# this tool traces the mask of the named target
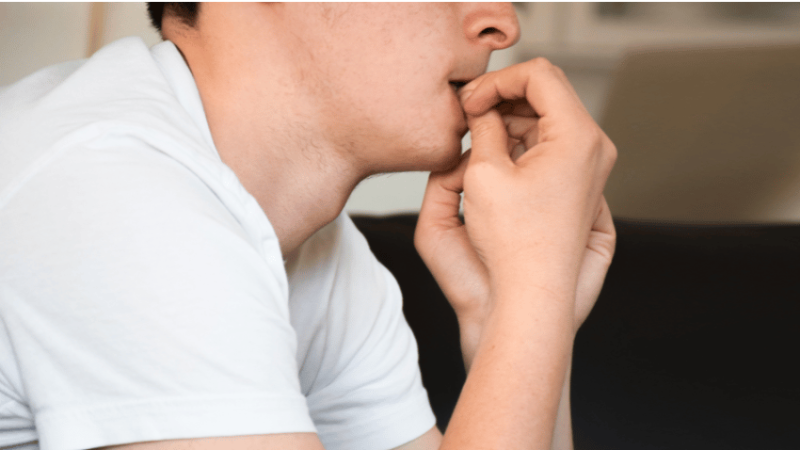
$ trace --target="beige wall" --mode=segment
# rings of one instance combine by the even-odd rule
[[[98,47],[124,36],[139,35],[150,45],[160,41],[157,33],[149,26],[144,3],[0,3],[0,86],[7,85],[43,67],[56,63],[88,57]]]
[[[0,86],[8,84],[46,65],[86,57],[89,24],[89,6],[84,3],[0,3]]]

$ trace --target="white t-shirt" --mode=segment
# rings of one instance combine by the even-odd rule
[[[284,263],[273,228],[259,206],[217,154],[192,75],[174,45],[168,41],[147,49],[139,38],[125,38],[102,49],[91,58],[43,69],[0,93],[0,448],[72,450],[122,443],[180,438],[316,431],[327,449],[388,449],[419,437],[436,423],[418,372],[416,342],[401,312],[401,294],[395,280],[371,253],[366,242],[345,214],[307,240],[294,258]]]

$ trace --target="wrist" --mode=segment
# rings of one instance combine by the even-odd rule
[[[471,364],[480,341],[487,318],[490,313],[489,298],[488,293],[481,302],[475,302],[468,308],[463,307],[455,309],[458,322],[461,348],[466,371],[469,372]]]
[[[524,292],[529,289],[539,289],[551,292],[556,295],[574,297],[577,287],[581,255],[575,252],[568,252],[556,248],[551,251],[542,248],[537,251],[518,251],[514,254],[508,253],[494,261],[487,262],[487,269],[491,291],[496,295],[505,296],[504,293]]]
[[[498,304],[517,303],[543,302],[573,305],[577,288],[578,275],[575,270],[570,270],[566,268],[548,267],[545,273],[519,267],[514,267],[490,277],[490,302],[493,310]]]
[[[503,323],[499,330],[504,334],[526,333],[537,333],[550,334],[551,338],[574,340],[577,330],[574,325],[575,305],[575,290],[561,283],[546,283],[533,279],[526,283],[513,285],[505,284],[493,290],[492,301],[493,306],[483,323],[483,335],[494,324]]]

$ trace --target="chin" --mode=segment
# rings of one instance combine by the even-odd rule
[[[447,170],[456,166],[460,160],[462,153],[462,138],[468,131],[465,118],[456,97],[452,96],[453,100],[451,107],[429,117],[428,125],[421,134],[426,137],[416,142],[416,149],[413,154],[417,155],[416,167],[410,170],[438,172]]]
[[[455,150],[441,148],[417,153],[412,156],[406,155],[406,158],[387,167],[380,168],[376,173],[408,172],[419,171],[428,172],[426,171],[435,172],[444,171],[456,166],[460,160],[461,152],[460,144]]]
[[[452,129],[447,132],[427,133],[428,139],[419,139],[383,153],[393,155],[392,162],[386,161],[389,165],[380,168],[380,172],[433,171],[434,172],[445,171],[457,165],[462,155],[462,134],[456,129]],[[438,139],[429,139],[433,135]]]
[[[462,152],[460,142],[457,147],[458,147],[455,151],[451,151],[435,162],[430,168],[425,169],[434,172],[436,172],[448,170],[454,167],[458,164],[461,159]]]
[[[456,137],[452,141],[423,153],[424,156],[415,161],[415,168],[411,169],[417,171],[427,171],[436,172],[448,170],[456,166],[459,162],[461,158],[462,152],[461,142],[460,138]]]

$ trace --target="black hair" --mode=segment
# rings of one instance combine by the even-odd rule
[[[196,23],[199,12],[199,2],[147,2],[147,10],[152,24],[161,34],[164,14],[173,15],[186,25],[190,27],[194,27]]]

